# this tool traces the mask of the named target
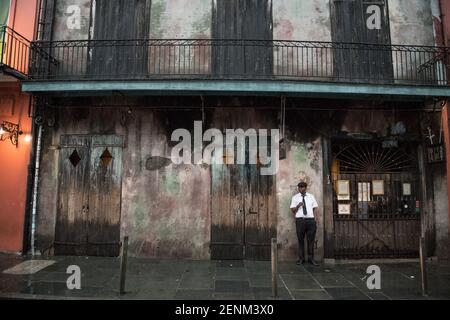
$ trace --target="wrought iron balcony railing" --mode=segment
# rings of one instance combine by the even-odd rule
[[[29,40],[19,34],[7,26],[0,26],[0,70],[6,73],[21,79],[27,78],[28,74],[28,70],[31,44]]]
[[[251,79],[278,80],[298,80],[378,84],[395,84],[441,86],[447,86],[447,66],[450,48],[444,47],[323,42],[263,40],[244,40],[182,39],[175,40],[165,39],[140,39],[136,40],[93,40],[34,42],[32,48],[40,54],[33,54],[30,73],[33,80],[139,80],[162,79]]]

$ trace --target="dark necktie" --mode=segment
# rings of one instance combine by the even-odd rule
[[[307,215],[307,211],[305,199],[305,195],[303,195],[303,214],[306,216]]]

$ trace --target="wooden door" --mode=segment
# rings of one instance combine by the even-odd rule
[[[122,137],[114,136],[93,136],[91,140],[90,169],[89,192],[89,217],[87,227],[87,231],[88,255],[99,256],[118,256],[120,244],[120,229],[121,185],[122,163]]]
[[[147,75],[147,67],[149,46],[141,39],[148,39],[150,35],[150,14],[151,0],[119,0],[115,1],[107,0],[95,0],[95,14],[92,21],[93,29],[92,39],[97,41],[92,42],[90,50],[92,59],[89,65],[91,76],[96,77],[108,78],[139,77]]]
[[[211,187],[212,194],[211,207],[212,220],[211,231],[211,259],[229,259],[236,260],[245,258],[243,249],[244,243],[244,205],[243,207],[244,195],[242,174],[244,167],[241,165],[222,165],[212,164],[211,169],[212,186]]]
[[[262,176],[258,165],[249,164],[243,165],[212,165],[212,200],[211,204],[212,216],[211,239],[211,259],[229,259],[270,260],[270,241],[272,237],[276,237],[276,210],[274,180],[274,176]]]
[[[274,176],[265,176],[261,175],[259,166],[255,165],[245,165],[244,187],[245,199],[244,197],[245,217],[245,258],[251,260],[270,260],[271,254],[271,238],[276,237],[276,210],[274,180]]]
[[[122,152],[123,138],[118,136],[61,135],[61,142],[57,220],[55,234],[55,255],[76,255],[115,256],[119,255],[120,229],[121,179],[122,173]]]
[[[56,255],[86,255],[87,231],[87,210],[86,205],[88,201],[89,161],[89,138],[86,136],[62,136],[59,164],[59,193],[57,209],[54,248]]]
[[[272,9],[272,0],[218,0],[213,2],[212,25],[212,39],[245,40],[272,40],[273,36]],[[271,75],[273,67],[273,48],[270,41],[264,42],[254,42],[250,45],[248,41],[245,46],[241,41],[217,41],[212,48],[212,69],[214,74],[229,77],[237,77]]]
[[[350,80],[358,82],[390,82],[393,77],[392,52],[389,46],[391,44],[388,7],[386,0],[375,1],[357,0],[332,0],[331,5],[332,37],[333,42],[342,43],[335,46],[334,53],[334,74],[339,80],[346,81]],[[367,25],[367,21],[373,13],[366,11],[371,5],[375,5],[380,8],[380,28],[369,29]]]

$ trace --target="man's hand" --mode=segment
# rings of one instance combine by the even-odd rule
[[[303,204],[301,201],[296,207],[291,209],[294,215],[295,214],[296,214],[299,209],[299,208],[303,206]]]

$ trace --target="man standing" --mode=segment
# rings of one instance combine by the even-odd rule
[[[299,259],[297,262],[298,265],[305,263],[304,242],[305,234],[307,239],[308,263],[317,266],[318,265],[314,259],[314,245],[317,226],[316,225],[315,216],[318,206],[316,199],[312,194],[306,192],[307,186],[306,182],[300,182],[298,185],[298,189],[299,193],[293,196],[290,207],[293,214],[295,214],[296,222],[296,229],[299,247],[298,250]]]

